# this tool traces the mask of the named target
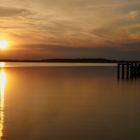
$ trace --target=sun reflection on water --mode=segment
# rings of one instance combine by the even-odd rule
[[[0,68],[4,68],[5,66],[5,62],[0,62]]]
[[[0,73],[0,140],[2,140],[3,134],[4,120],[4,94],[6,79],[6,75],[4,70],[0,65],[0,70],[1,68]]]

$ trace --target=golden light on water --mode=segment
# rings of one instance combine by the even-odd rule
[[[0,65],[1,70],[0,71],[0,140],[2,140],[3,134],[4,120],[4,95],[5,91],[3,90],[5,90],[6,76],[5,72],[3,68],[2,69]]]
[[[5,66],[5,62],[0,62],[0,68],[4,68]]]

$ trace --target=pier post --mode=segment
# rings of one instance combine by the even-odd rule
[[[125,77],[125,66],[126,65],[122,64],[122,79],[126,78]]]
[[[126,78],[128,81],[129,77],[129,72],[130,68],[129,70],[130,65],[128,64],[126,64]]]
[[[138,76],[140,79],[140,62],[138,65]]]
[[[133,79],[133,64],[131,64],[130,67],[130,78]]]
[[[120,64],[118,64],[117,69],[117,76],[119,80],[120,78]]]
[[[139,65],[140,64],[136,63],[136,78],[140,77],[139,76],[139,71],[140,73],[139,69]]]
[[[135,80],[137,77],[137,65],[138,64],[134,63],[133,71],[134,75]]]

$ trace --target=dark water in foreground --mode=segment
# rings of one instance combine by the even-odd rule
[[[82,67],[70,66],[53,67],[47,66],[27,66],[25,63],[23,68],[21,64],[16,65],[18,66],[1,68],[0,71],[0,140],[136,140],[140,139],[139,129],[140,131],[140,80],[126,81],[118,81],[116,75],[116,66],[80,66]]]

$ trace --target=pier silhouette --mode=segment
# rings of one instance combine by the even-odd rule
[[[129,63],[118,63],[117,70],[117,75],[118,79],[122,79],[124,80],[127,79],[125,80],[134,79],[140,78],[140,62],[129,62],[131,63],[127,62]]]

